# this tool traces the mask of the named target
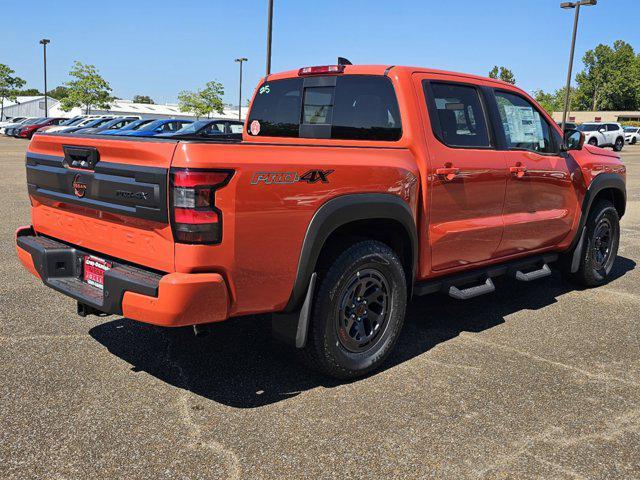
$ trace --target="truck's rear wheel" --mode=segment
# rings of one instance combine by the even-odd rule
[[[314,307],[304,354],[310,366],[327,375],[341,379],[353,379],[379,368],[396,343],[403,323],[407,298],[407,288],[403,266],[395,252],[385,244],[377,241],[362,241],[349,247],[335,259],[321,280],[314,301]]]
[[[571,275],[571,279],[582,285],[590,287],[598,286],[606,282],[611,271],[617,255],[620,234],[619,217],[617,211],[611,202],[607,200],[601,200],[592,207],[587,220],[585,241],[580,259],[579,269],[575,274]]]

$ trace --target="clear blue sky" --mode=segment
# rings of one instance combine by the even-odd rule
[[[85,0],[3,1],[0,40],[0,63],[8,64],[33,87],[42,88],[42,52],[38,40],[44,37],[53,40],[48,49],[49,86],[63,84],[74,60],[95,64],[110,83],[116,96],[129,99],[136,93],[149,95],[158,102],[176,101],[177,91],[198,88],[211,78],[221,81],[226,87],[225,101],[236,103],[238,70],[234,57],[249,57],[245,70],[245,96],[251,93],[265,69],[265,49],[267,0]],[[485,75],[494,64],[505,65],[514,71],[519,85],[526,90],[559,88],[564,83],[573,13],[559,8],[560,0],[275,0],[272,72],[304,66],[333,63],[338,55],[347,57],[354,63],[371,63],[426,66]],[[580,68],[582,53],[598,44],[624,39],[640,51],[640,6],[638,0],[601,0],[598,6],[582,8],[575,67]]]

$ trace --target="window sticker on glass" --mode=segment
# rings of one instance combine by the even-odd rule
[[[270,92],[270,88],[268,84],[267,85],[263,85],[259,90],[259,93],[260,95],[265,94],[269,94]]]
[[[530,107],[526,106],[503,105],[506,123],[505,128],[506,132],[510,138],[511,143],[539,143],[540,147],[544,149],[544,136],[542,131],[541,122],[539,114]]]

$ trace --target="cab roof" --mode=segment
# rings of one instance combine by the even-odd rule
[[[344,65],[344,71],[340,75],[358,74],[363,75],[410,75],[414,73],[427,73],[454,76],[466,78],[471,80],[492,82],[501,85],[514,86],[501,80],[470,74],[422,67],[408,66],[382,65]],[[270,74],[265,77],[263,81],[270,81],[288,78],[297,78],[299,75],[299,69]]]

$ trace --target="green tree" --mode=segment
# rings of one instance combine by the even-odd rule
[[[533,95],[536,101],[551,115],[553,111],[563,111],[565,98],[566,87],[559,89],[554,92],[545,92],[542,90],[533,91]],[[571,99],[575,95],[575,91],[572,87],[571,92]],[[570,111],[571,109],[571,102],[570,104]]]
[[[34,88],[26,88],[28,89],[24,89],[17,91],[17,95],[20,96],[37,96],[42,95],[44,94],[38,90],[40,89]]]
[[[151,104],[155,104],[154,100],[149,96],[145,95],[135,95],[132,100],[135,103]]]
[[[640,56],[636,55],[632,46],[621,40],[616,40],[612,47],[602,44],[597,45],[594,49],[586,52],[583,58],[584,70],[576,75],[577,89],[575,99],[575,106],[582,110],[635,110],[640,109]]]
[[[69,93],[69,89],[62,85],[56,87],[50,91],[48,92],[48,96],[57,100],[61,100],[66,97]]]
[[[182,112],[191,112],[195,114],[197,118],[204,116],[209,117],[211,113],[215,112],[219,113],[223,113],[224,109],[224,104],[222,100],[224,93],[224,88],[222,84],[216,81],[211,81],[206,83],[204,88],[195,92],[191,91],[181,91],[178,96],[179,107]]]
[[[61,101],[61,108],[65,111],[69,111],[75,107],[83,107],[88,115],[92,106],[103,109],[109,109],[109,103],[115,99],[111,94],[112,89],[109,84],[99,73],[95,66],[83,64],[75,60],[74,65],[69,74],[75,79],[65,83],[65,87],[68,88],[68,94]]]
[[[490,78],[499,79],[506,82],[511,84],[515,84],[516,80],[514,75],[512,71],[503,66],[497,67],[499,66],[494,66],[492,70],[488,73]]]
[[[5,64],[0,64],[0,120],[4,119],[4,105],[5,99],[11,101],[15,101],[18,94],[18,90],[24,86],[26,82],[22,79],[20,77],[14,76],[15,71]]]

